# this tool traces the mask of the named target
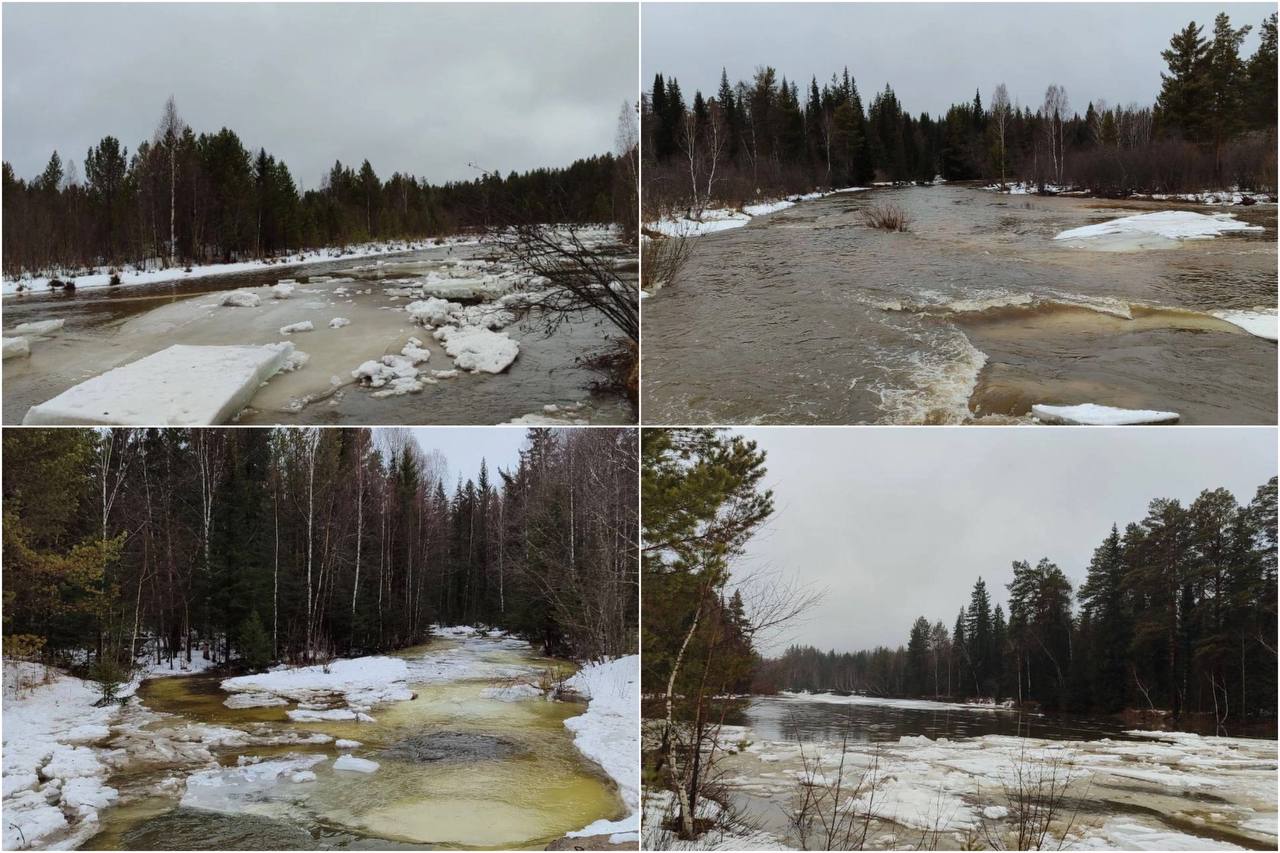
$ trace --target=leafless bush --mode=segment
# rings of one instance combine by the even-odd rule
[[[863,223],[869,227],[896,232],[905,232],[910,230],[911,218],[901,207],[891,203],[881,203],[862,210]]]
[[[1006,826],[1005,821],[983,821],[982,832],[988,846],[995,850],[1031,850],[1060,849],[1078,816],[1078,810],[1068,811],[1068,796],[1075,779],[1069,768],[1056,759],[1046,763],[1036,761],[1028,756],[1025,747],[1014,765],[1012,779],[1001,784],[1012,826]],[[1050,833],[1055,822],[1061,825],[1056,837]]]
[[[664,286],[673,284],[690,258],[697,243],[697,238],[685,236],[654,237],[643,242],[641,257],[641,278],[642,288],[647,292],[652,293]]]
[[[788,817],[802,849],[843,850],[863,850],[873,820],[879,765],[879,750],[875,752],[871,765],[859,771],[847,782],[845,776],[852,719],[846,718],[839,747],[839,756],[833,767],[824,767],[824,760],[820,750],[808,755],[801,743],[802,776],[798,783],[799,795]]]

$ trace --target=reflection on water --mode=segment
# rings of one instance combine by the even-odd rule
[[[563,721],[584,711],[581,704],[533,699],[502,701],[484,696],[484,689],[502,681],[495,673],[552,671],[567,673],[571,665],[517,649],[481,646],[471,640],[463,649],[475,651],[471,675],[455,680],[408,683],[416,698],[372,709],[373,723],[348,721],[292,722],[285,714],[293,705],[229,710],[217,676],[192,676],[147,681],[138,695],[149,709],[165,714],[149,728],[172,730],[176,720],[236,728],[256,734],[320,733],[361,742],[355,750],[337,750],[332,743],[223,748],[217,752],[220,765],[235,765],[242,755],[266,759],[314,753],[330,758],[346,752],[380,763],[374,774],[335,771],[330,760],[314,767],[316,781],[304,784],[279,784],[239,803],[244,812],[233,815],[178,807],[182,787],[169,797],[154,797],[157,782],[173,769],[159,764],[120,774],[110,782],[125,792],[142,793],[101,813],[102,830],[89,844],[98,849],[305,849],[338,847],[439,846],[479,848],[537,848],[597,820],[621,818],[623,807],[612,783],[577,751]],[[501,741],[510,749],[470,749],[465,761],[427,761],[400,747],[406,741],[432,734],[480,745]],[[410,660],[458,650],[457,642],[447,640],[399,653]]]
[[[927,423],[1026,416],[1032,402],[1089,402],[1180,411],[1184,423],[1274,423],[1276,407],[1275,344],[1250,335],[1204,312],[1276,305],[1276,208],[1231,208],[1233,214],[1265,230],[1151,250],[1102,253],[1073,248],[1051,239],[1062,230],[1169,205],[996,195],[964,186],[891,188],[810,201],[700,240],[681,279],[644,302],[644,402],[646,422]],[[862,207],[885,201],[901,205],[914,220],[911,233],[889,233],[861,226]],[[1143,312],[1142,306],[1180,310]]]
[[[1056,717],[1028,715],[1006,710],[972,710],[948,707],[894,707],[877,704],[840,704],[770,698],[754,698],[743,710],[743,719],[755,735],[770,740],[839,741],[848,733],[850,742],[873,743],[896,743],[901,737],[923,735],[933,739],[941,737],[953,739],[991,735],[1005,735],[1061,740],[1088,740],[1101,738],[1126,739],[1125,726],[1114,720],[1082,716]]]

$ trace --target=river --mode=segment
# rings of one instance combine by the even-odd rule
[[[563,721],[584,711],[585,704],[532,697],[500,699],[504,685],[562,679],[574,671],[573,664],[537,656],[522,643],[500,639],[446,638],[395,654],[408,663],[413,699],[372,706],[373,721],[292,721],[287,715],[298,703],[229,709],[219,677],[200,675],[151,679],[139,691],[141,705],[128,707],[109,744],[119,767],[108,783],[120,791],[120,803],[100,812],[101,830],[84,847],[91,849],[174,849],[487,848],[538,849],[599,819],[618,819],[626,811],[611,780],[578,752]],[[345,753],[379,763],[371,774],[338,770],[332,759]],[[291,769],[273,776],[274,762],[284,762]],[[336,738],[359,741],[359,747],[336,744]]]
[[[805,835],[795,822],[804,791],[826,793],[840,779],[847,826],[865,849],[1016,849],[1020,791],[1028,802],[1040,797],[1054,802],[1044,849],[1276,849],[1277,744],[1274,739],[1213,737],[1194,734],[1135,731],[1107,718],[1029,716],[1001,708],[928,701],[826,696],[753,697],[742,709],[739,726],[725,726],[717,738],[723,752],[713,773],[741,828],[724,839],[705,837],[691,848],[726,841],[724,848],[822,849],[827,842],[819,821],[811,820]]]
[[[520,356],[503,374],[466,374],[426,386],[421,392],[378,399],[352,383],[351,371],[364,361],[399,352],[411,336],[419,339],[432,354],[424,369],[449,369],[453,363],[427,330],[413,324],[401,308],[413,298],[403,293],[432,275],[459,275],[473,269],[478,276],[511,271],[490,246],[458,244],[434,247],[376,259],[342,259],[290,268],[281,264],[253,271],[169,282],[5,297],[3,307],[5,328],[32,321],[64,319],[60,335],[32,340],[30,357],[4,361],[3,421],[19,424],[29,408],[90,377],[176,344],[266,344],[288,339],[311,358],[303,369],[276,375],[257,392],[237,421],[241,424],[494,424],[542,411],[548,405],[572,411],[572,418],[601,423],[633,423],[635,414],[624,399],[590,390],[598,376],[580,364],[581,357],[610,347],[610,328],[599,315],[578,316],[545,335],[543,318],[536,308],[521,314],[505,331],[520,343]],[[263,301],[258,308],[227,308],[217,304],[224,291],[256,288]],[[295,278],[300,285],[290,299],[271,299],[267,288],[283,278]],[[311,320],[315,331],[282,336],[281,326]],[[634,261],[619,256],[620,279],[635,282]],[[329,328],[329,320],[339,316],[352,321],[347,327]]]
[[[642,406],[645,423],[892,423],[1027,423],[1031,405],[1084,403],[1178,412],[1186,424],[1275,424],[1276,412],[1276,345],[1208,313],[1276,306],[1276,206],[1217,208],[1177,205],[1205,213],[1229,212],[1260,229],[1201,240],[1145,244],[1126,251],[1092,251],[1053,237],[1062,231],[1121,217],[1174,208],[1168,203],[1002,195],[967,186],[937,185],[834,194],[751,220],[746,226],[701,237],[679,279],[644,301]],[[865,207],[892,202],[912,217],[910,232],[872,230],[861,223]]]

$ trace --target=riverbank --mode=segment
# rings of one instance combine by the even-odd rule
[[[1009,195],[1041,195],[1128,201],[1163,201],[1215,206],[1249,206],[1255,204],[1276,204],[1276,194],[1267,192],[1242,191],[1237,188],[1221,190],[1204,190],[1186,193],[1131,193],[1123,195],[1102,195],[1083,188],[1047,184],[1043,187],[1022,182],[980,185],[982,190]]]
[[[25,274],[15,277],[5,277],[0,283],[0,292],[5,296],[19,296],[49,291],[51,282],[57,282],[55,289],[61,289],[73,282],[75,290],[160,284],[269,270],[280,271],[343,260],[358,260],[402,254],[439,246],[474,246],[480,243],[478,236],[466,235],[403,241],[395,240],[305,250],[273,258],[228,263],[170,267],[152,266],[141,268],[130,265],[98,268],[88,271],[66,271],[37,275]]]
[[[708,207],[699,212],[680,215],[670,214],[645,223],[644,228],[654,234],[669,237],[696,237],[745,226],[754,219],[793,207],[799,203],[838,194],[864,192],[868,187],[847,187],[833,190],[795,194],[776,199],[764,199],[738,207]]]
[[[47,683],[18,689],[23,666],[6,666],[4,798],[6,849],[65,847],[136,848],[157,832],[169,848],[235,846],[236,823],[221,824],[219,814],[258,822],[245,841],[261,850],[278,836],[293,838],[288,847],[313,846],[289,834],[317,822],[349,837],[488,847],[529,846],[609,823],[620,842],[634,837],[636,797],[618,735],[624,723],[628,669],[638,681],[635,657],[585,669],[576,683],[567,665],[537,657],[522,640],[464,626],[440,629],[432,645],[404,652],[226,678],[194,672],[184,678],[152,679],[123,691],[126,702],[94,710],[95,686],[55,670]],[[585,704],[556,700],[547,690],[564,681],[580,690]]]

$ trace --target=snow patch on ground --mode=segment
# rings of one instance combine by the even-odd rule
[[[293,351],[291,343],[261,346],[203,346],[175,345],[91,378],[28,410],[23,425],[143,425],[206,426],[226,423],[248,404],[261,384],[281,369]]]
[[[590,699],[586,713],[565,720],[565,726],[574,732],[574,744],[585,756],[599,764],[614,781],[629,815],[618,821],[597,821],[581,830],[569,833],[570,838],[610,833],[613,843],[638,841],[640,828],[639,777],[639,655],[631,655],[603,663],[586,665],[566,683],[566,687]]]
[[[99,759],[97,751],[87,744],[106,738],[121,706],[94,707],[101,694],[93,684],[40,664],[4,661],[3,746],[3,847],[7,850],[77,846],[98,830],[98,810],[117,800],[117,791],[106,784],[110,768]]]
[[[1132,410],[1090,403],[1082,404],[1065,406],[1038,404],[1032,405],[1032,415],[1045,423],[1054,424],[1109,426],[1175,423],[1181,416],[1174,412],[1147,410]]]

